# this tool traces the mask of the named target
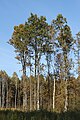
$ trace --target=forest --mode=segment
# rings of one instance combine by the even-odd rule
[[[67,20],[62,14],[58,14],[56,18],[51,21],[51,24],[47,23],[47,21],[46,17],[42,16],[40,16],[40,17],[36,14],[31,13],[30,16],[24,24],[21,24],[17,26],[14,26],[14,30],[12,35],[8,43],[9,44],[14,48],[16,56],[15,58],[19,61],[18,62],[22,67],[22,75],[20,79],[15,71],[14,72],[12,76],[8,76],[8,75],[4,69],[4,71],[0,70],[0,109],[4,111],[5,110],[13,110],[29,112],[40,111],[54,112],[54,114],[58,113],[58,114],[70,111],[80,111],[80,32],[76,33],[75,38],[72,34],[71,28],[70,27],[67,22]],[[59,120],[55,118],[54,120]],[[49,119],[45,119],[43,120],[47,120]],[[64,119],[67,120],[69,119]],[[74,120],[76,119],[71,119]]]

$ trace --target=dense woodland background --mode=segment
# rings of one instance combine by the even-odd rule
[[[60,14],[54,19],[52,20],[51,25],[47,23],[46,17],[42,16],[39,17],[35,14],[31,13],[30,17],[28,19],[25,23],[26,24],[21,24],[18,26],[14,26],[14,30],[11,39],[7,42],[14,47],[16,54],[16,58],[22,66],[22,73],[23,73],[21,78],[20,79],[15,71],[12,76],[12,77],[8,76],[6,72],[1,70],[0,73],[0,108],[13,109],[27,111],[43,110],[59,112],[70,111],[79,111],[80,109],[80,32],[78,32],[74,38],[71,31],[70,27],[67,22],[66,18],[65,18]]]

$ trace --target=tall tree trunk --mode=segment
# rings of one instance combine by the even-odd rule
[[[68,71],[68,67],[67,63],[68,65],[67,60],[67,53],[65,51],[64,55],[65,67],[65,102],[64,111],[67,111],[68,109],[68,94],[67,85],[67,81],[68,73],[67,75]]]
[[[34,82],[34,110],[36,110],[36,82]]]
[[[65,102],[64,111],[67,111],[68,109],[68,97],[67,84],[67,79],[65,79]]]
[[[54,79],[53,90],[53,111],[55,108],[55,76],[54,74]]]
[[[27,103],[27,102],[26,95],[27,97],[26,88],[26,81],[25,83],[26,75],[26,56],[27,58],[26,54],[27,56],[26,52],[23,51],[22,66],[23,70],[23,109],[26,109],[27,105],[26,107]]]
[[[25,76],[23,79],[23,110],[26,110],[27,108],[27,94],[26,91],[27,93],[26,87]]]
[[[7,81],[6,85],[7,91],[6,102],[6,108],[8,108],[9,100],[9,92],[8,81]]]
[[[21,91],[20,88],[20,82],[19,80],[18,87],[18,106],[20,110],[21,104],[20,106],[21,102],[20,97],[21,97],[20,92]]]
[[[38,62],[38,72],[37,85],[37,109],[38,111],[40,109],[39,104],[40,106],[39,100],[40,102],[39,97],[39,60]]]
[[[30,66],[30,111],[32,111],[32,89],[31,76],[31,65]],[[31,62],[29,63],[31,64]]]
[[[47,63],[48,71],[48,99],[49,99],[48,104],[48,108],[50,111],[51,107],[51,90],[50,86],[51,88],[50,83],[50,64],[51,56],[48,52],[46,58],[47,59]]]
[[[23,76],[26,76],[26,59],[27,55],[26,57],[26,52],[23,52],[22,63]]]
[[[17,79],[16,81],[16,85],[15,88],[16,86],[15,91],[15,110],[17,107]]]
[[[35,37],[35,83],[34,88],[35,86],[34,91],[34,108],[36,111],[37,108],[37,104],[36,106],[37,102],[37,80],[36,76],[37,68],[37,41]]]

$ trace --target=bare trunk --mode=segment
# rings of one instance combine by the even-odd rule
[[[26,97],[26,81],[25,83],[26,75],[26,52],[23,52],[22,64],[23,72],[23,109],[26,109],[26,103],[27,105],[26,100],[27,102]]]
[[[68,95],[67,91],[68,93],[67,88],[67,78],[65,81],[65,103],[64,110],[67,111],[68,107]]]
[[[8,96],[9,97],[8,85],[8,83],[6,84],[7,88],[7,92],[6,101],[6,108],[8,108],[9,100]]]
[[[67,63],[68,65],[67,60],[67,53],[65,51],[64,55],[65,67],[65,102],[64,111],[67,111],[68,109],[68,96],[67,83],[67,79],[68,75],[67,77],[68,73],[67,75],[68,71],[68,67]]]
[[[38,64],[38,73],[37,86],[37,110],[39,110],[39,104],[40,106],[39,101],[39,61]]]
[[[23,76],[23,110],[26,110],[27,106],[27,94],[26,91],[27,93],[26,88],[26,76]]]
[[[16,81],[16,86],[15,97],[15,110],[17,107],[17,79]]]
[[[34,83],[34,110],[36,110],[36,83]]]
[[[31,85],[32,87],[31,80],[31,65],[30,67],[30,112],[32,109],[32,90],[31,87],[32,89]]]
[[[37,80],[36,76],[37,66],[37,46],[36,37],[35,40],[35,71],[34,75],[35,73],[35,77],[34,90],[34,110],[38,109],[37,108],[37,104],[36,106],[37,100]]]
[[[53,111],[55,108],[55,78],[54,76],[54,80],[53,91]]]

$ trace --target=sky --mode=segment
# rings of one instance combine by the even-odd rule
[[[15,25],[23,24],[28,20],[26,19],[30,17],[30,13],[33,13],[38,15],[39,16],[46,16],[47,20],[48,23],[50,24],[52,20],[52,19],[56,19],[56,17],[58,14],[62,14],[63,16],[67,18],[68,24],[71,28],[73,36],[79,32],[80,30],[80,13],[79,15],[80,9],[80,0],[0,0],[0,70],[5,70],[9,76],[12,76],[13,72],[17,72],[18,76],[21,76],[22,74],[21,70],[21,66],[15,58],[16,54],[15,55],[14,48],[12,46],[7,43],[11,37],[13,32],[13,29]]]

